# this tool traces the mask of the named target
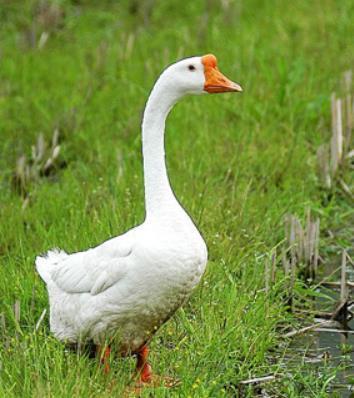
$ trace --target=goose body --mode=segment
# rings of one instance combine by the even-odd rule
[[[69,255],[61,251],[51,251],[44,257],[37,258],[37,270],[47,285],[50,303],[50,322],[51,330],[58,339],[74,343],[79,341],[92,340],[97,344],[101,344],[106,340],[116,337],[122,353],[136,352],[178,308],[188,296],[203,274],[207,260],[207,251],[204,241],[188,216],[184,214],[172,225],[162,220],[161,223],[147,221],[123,235],[109,240],[101,245],[86,251]]]
[[[36,268],[47,286],[50,306],[50,327],[53,334],[62,341],[73,343],[91,340],[99,345],[115,338],[121,353],[139,353],[158,329],[183,303],[200,280],[207,264],[207,250],[204,240],[191,219],[176,199],[170,186],[165,165],[164,140],[165,120],[171,108],[183,95],[235,91],[241,91],[241,87],[226,78],[219,72],[213,55],[183,59],[165,69],[155,84],[146,105],[142,125],[146,217],[143,223],[120,236],[113,238],[94,248],[81,252],[68,254],[60,250],[49,251],[46,255],[36,258]]]

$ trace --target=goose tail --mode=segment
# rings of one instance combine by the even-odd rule
[[[51,278],[50,272],[53,266],[54,266],[60,262],[68,256],[67,252],[57,249],[49,251],[45,254],[36,257],[35,262],[36,267],[37,271],[45,283],[49,282]]]

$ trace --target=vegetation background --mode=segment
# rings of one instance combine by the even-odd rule
[[[330,94],[338,90],[342,73],[354,65],[354,3],[350,0],[243,1],[217,0],[180,2],[176,0],[115,1],[65,0],[0,0],[0,369],[0,397],[99,397],[122,396],[131,377],[135,361],[117,358],[113,361],[111,375],[104,376],[97,361],[69,352],[49,334],[48,313],[40,324],[36,324],[48,303],[44,285],[34,270],[34,256],[54,247],[60,247],[69,252],[87,249],[143,221],[144,215],[140,131],[141,115],[150,89],[163,68],[179,58],[212,52],[217,56],[222,72],[243,86],[244,94],[187,98],[179,104],[168,119],[166,143],[170,179],[177,196],[194,219],[207,240],[210,259],[205,277],[191,299],[157,335],[152,345],[152,366],[157,373],[178,377],[182,384],[174,390],[154,389],[153,397],[217,397],[256,396],[260,389],[240,388],[240,380],[276,373],[278,379],[268,387],[268,393],[278,397],[327,397],[330,384],[338,369],[325,363],[312,368],[302,362],[291,366],[283,362],[289,342],[281,336],[299,321],[287,310],[286,281],[279,261],[275,282],[267,294],[264,289],[264,266],[275,247],[284,239],[283,216],[290,212],[303,218],[307,207],[320,217],[323,230],[330,226],[338,235],[321,242],[322,257],[335,253],[349,244],[349,221],[353,214],[350,202],[335,190],[329,195],[321,189],[316,172],[316,149],[330,138]],[[301,304],[307,290],[298,280],[297,299]],[[151,396],[148,388],[141,396]]]

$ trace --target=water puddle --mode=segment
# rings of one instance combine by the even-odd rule
[[[345,398],[354,398],[354,318],[351,314],[354,310],[354,287],[348,287],[348,306],[347,319],[340,322],[336,321],[326,320],[321,317],[315,318],[315,322],[319,324],[312,331],[295,338],[291,349],[295,351],[298,355],[301,354],[305,363],[315,365],[327,364],[332,367],[339,367],[340,369],[328,387],[329,392],[336,392],[338,396]],[[329,298],[317,298],[314,307],[318,314],[325,313],[333,313],[340,302],[340,287],[336,288],[320,287],[319,292]],[[354,267],[349,265],[346,270],[347,282],[354,282]],[[324,275],[330,275],[333,271],[334,267],[327,265],[324,270]]]

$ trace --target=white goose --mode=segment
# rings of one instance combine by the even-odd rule
[[[58,339],[70,343],[93,341],[99,348],[108,341],[116,340],[119,351],[124,355],[137,354],[137,369],[141,382],[150,382],[152,378],[151,368],[147,361],[148,351],[147,344],[161,325],[168,320],[183,303],[200,280],[207,262],[207,249],[203,239],[193,222],[176,199],[169,183],[165,163],[164,140],[165,120],[173,105],[186,94],[241,92],[241,87],[228,79],[219,72],[215,56],[209,55],[184,59],[166,68],[157,80],[146,105],[142,125],[146,217],[143,223],[120,236],[113,238],[94,248],[81,252],[68,254],[63,251],[49,251],[45,256],[36,258],[36,268],[47,286],[50,305],[50,329]],[[102,350],[101,358],[106,359],[109,354],[109,346]],[[109,369],[106,361],[105,369]]]

